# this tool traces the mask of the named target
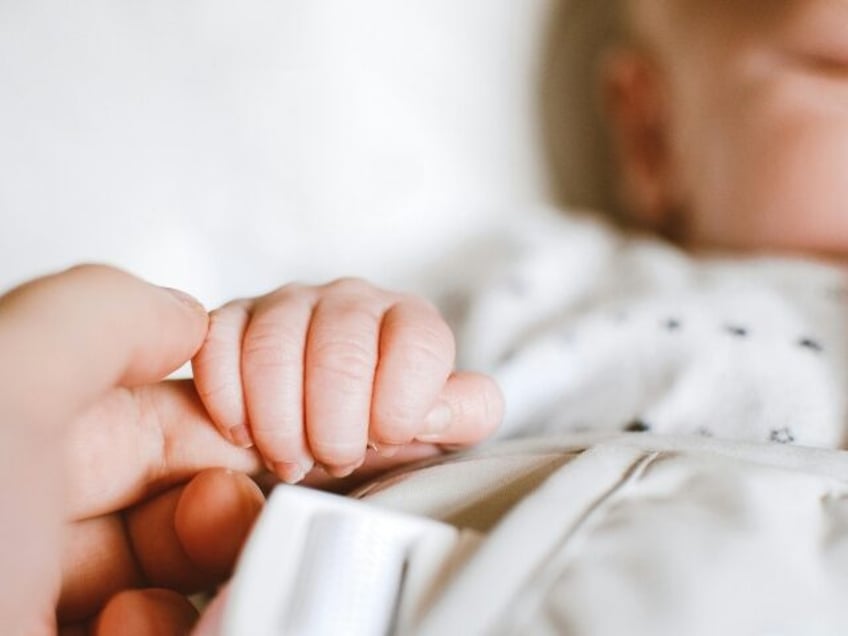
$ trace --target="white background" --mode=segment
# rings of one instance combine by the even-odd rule
[[[436,283],[424,274],[486,225],[548,198],[539,143],[537,75],[549,0],[195,0],[0,0],[0,290],[28,277],[80,261],[110,262],[162,284],[185,288],[209,304],[264,291],[291,279],[320,280],[345,274],[363,275],[382,283],[423,289]]]

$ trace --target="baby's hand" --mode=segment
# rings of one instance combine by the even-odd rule
[[[453,371],[455,346],[452,333],[435,308],[423,299],[380,290],[362,281],[347,279],[316,287],[289,285],[258,299],[232,302],[212,313],[207,340],[193,362],[197,390],[213,420],[227,438],[241,447],[255,444],[271,471],[289,483],[299,482],[317,462],[337,478],[348,475],[363,463],[368,444],[383,456],[392,456],[401,446],[417,441],[443,445],[465,445],[481,441],[499,425],[504,408],[500,391],[491,379],[479,374]]]

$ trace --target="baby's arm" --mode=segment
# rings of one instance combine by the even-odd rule
[[[198,392],[216,425],[229,440],[242,447],[255,444],[269,468],[280,478],[291,483],[300,481],[318,462],[333,476],[347,476],[363,463],[369,443],[383,456],[392,456],[399,448],[416,440],[434,444],[463,445],[480,441],[495,429],[503,416],[503,400],[493,380],[480,374],[454,371],[455,343],[450,330],[433,305],[420,298],[384,291],[358,280],[345,279],[321,286],[288,285],[261,298],[232,302],[212,313],[208,338],[192,363]]]

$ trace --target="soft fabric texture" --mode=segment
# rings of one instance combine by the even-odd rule
[[[848,278],[844,270],[810,261],[770,258],[731,258],[718,255],[687,255],[671,245],[648,237],[628,236],[589,215],[569,217],[552,213],[503,238],[506,260],[467,301],[465,317],[458,326],[463,365],[492,372],[504,390],[508,409],[503,435],[596,430],[692,434],[722,438],[840,448],[845,440],[848,350]]]
[[[414,512],[484,533],[481,545],[453,573],[420,621],[416,634],[617,636],[623,634],[654,636],[836,636],[848,632],[848,609],[843,601],[848,590],[848,461],[841,451],[674,436],[594,434],[504,442],[379,481],[359,494],[371,503],[406,512]]]

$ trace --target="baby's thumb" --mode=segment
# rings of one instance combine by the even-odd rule
[[[502,393],[493,379],[483,374],[472,372],[457,372],[450,376],[437,401],[426,418],[422,432],[416,437],[417,441],[443,445],[470,445],[482,441],[490,435],[499,427],[504,415],[504,401]]]

